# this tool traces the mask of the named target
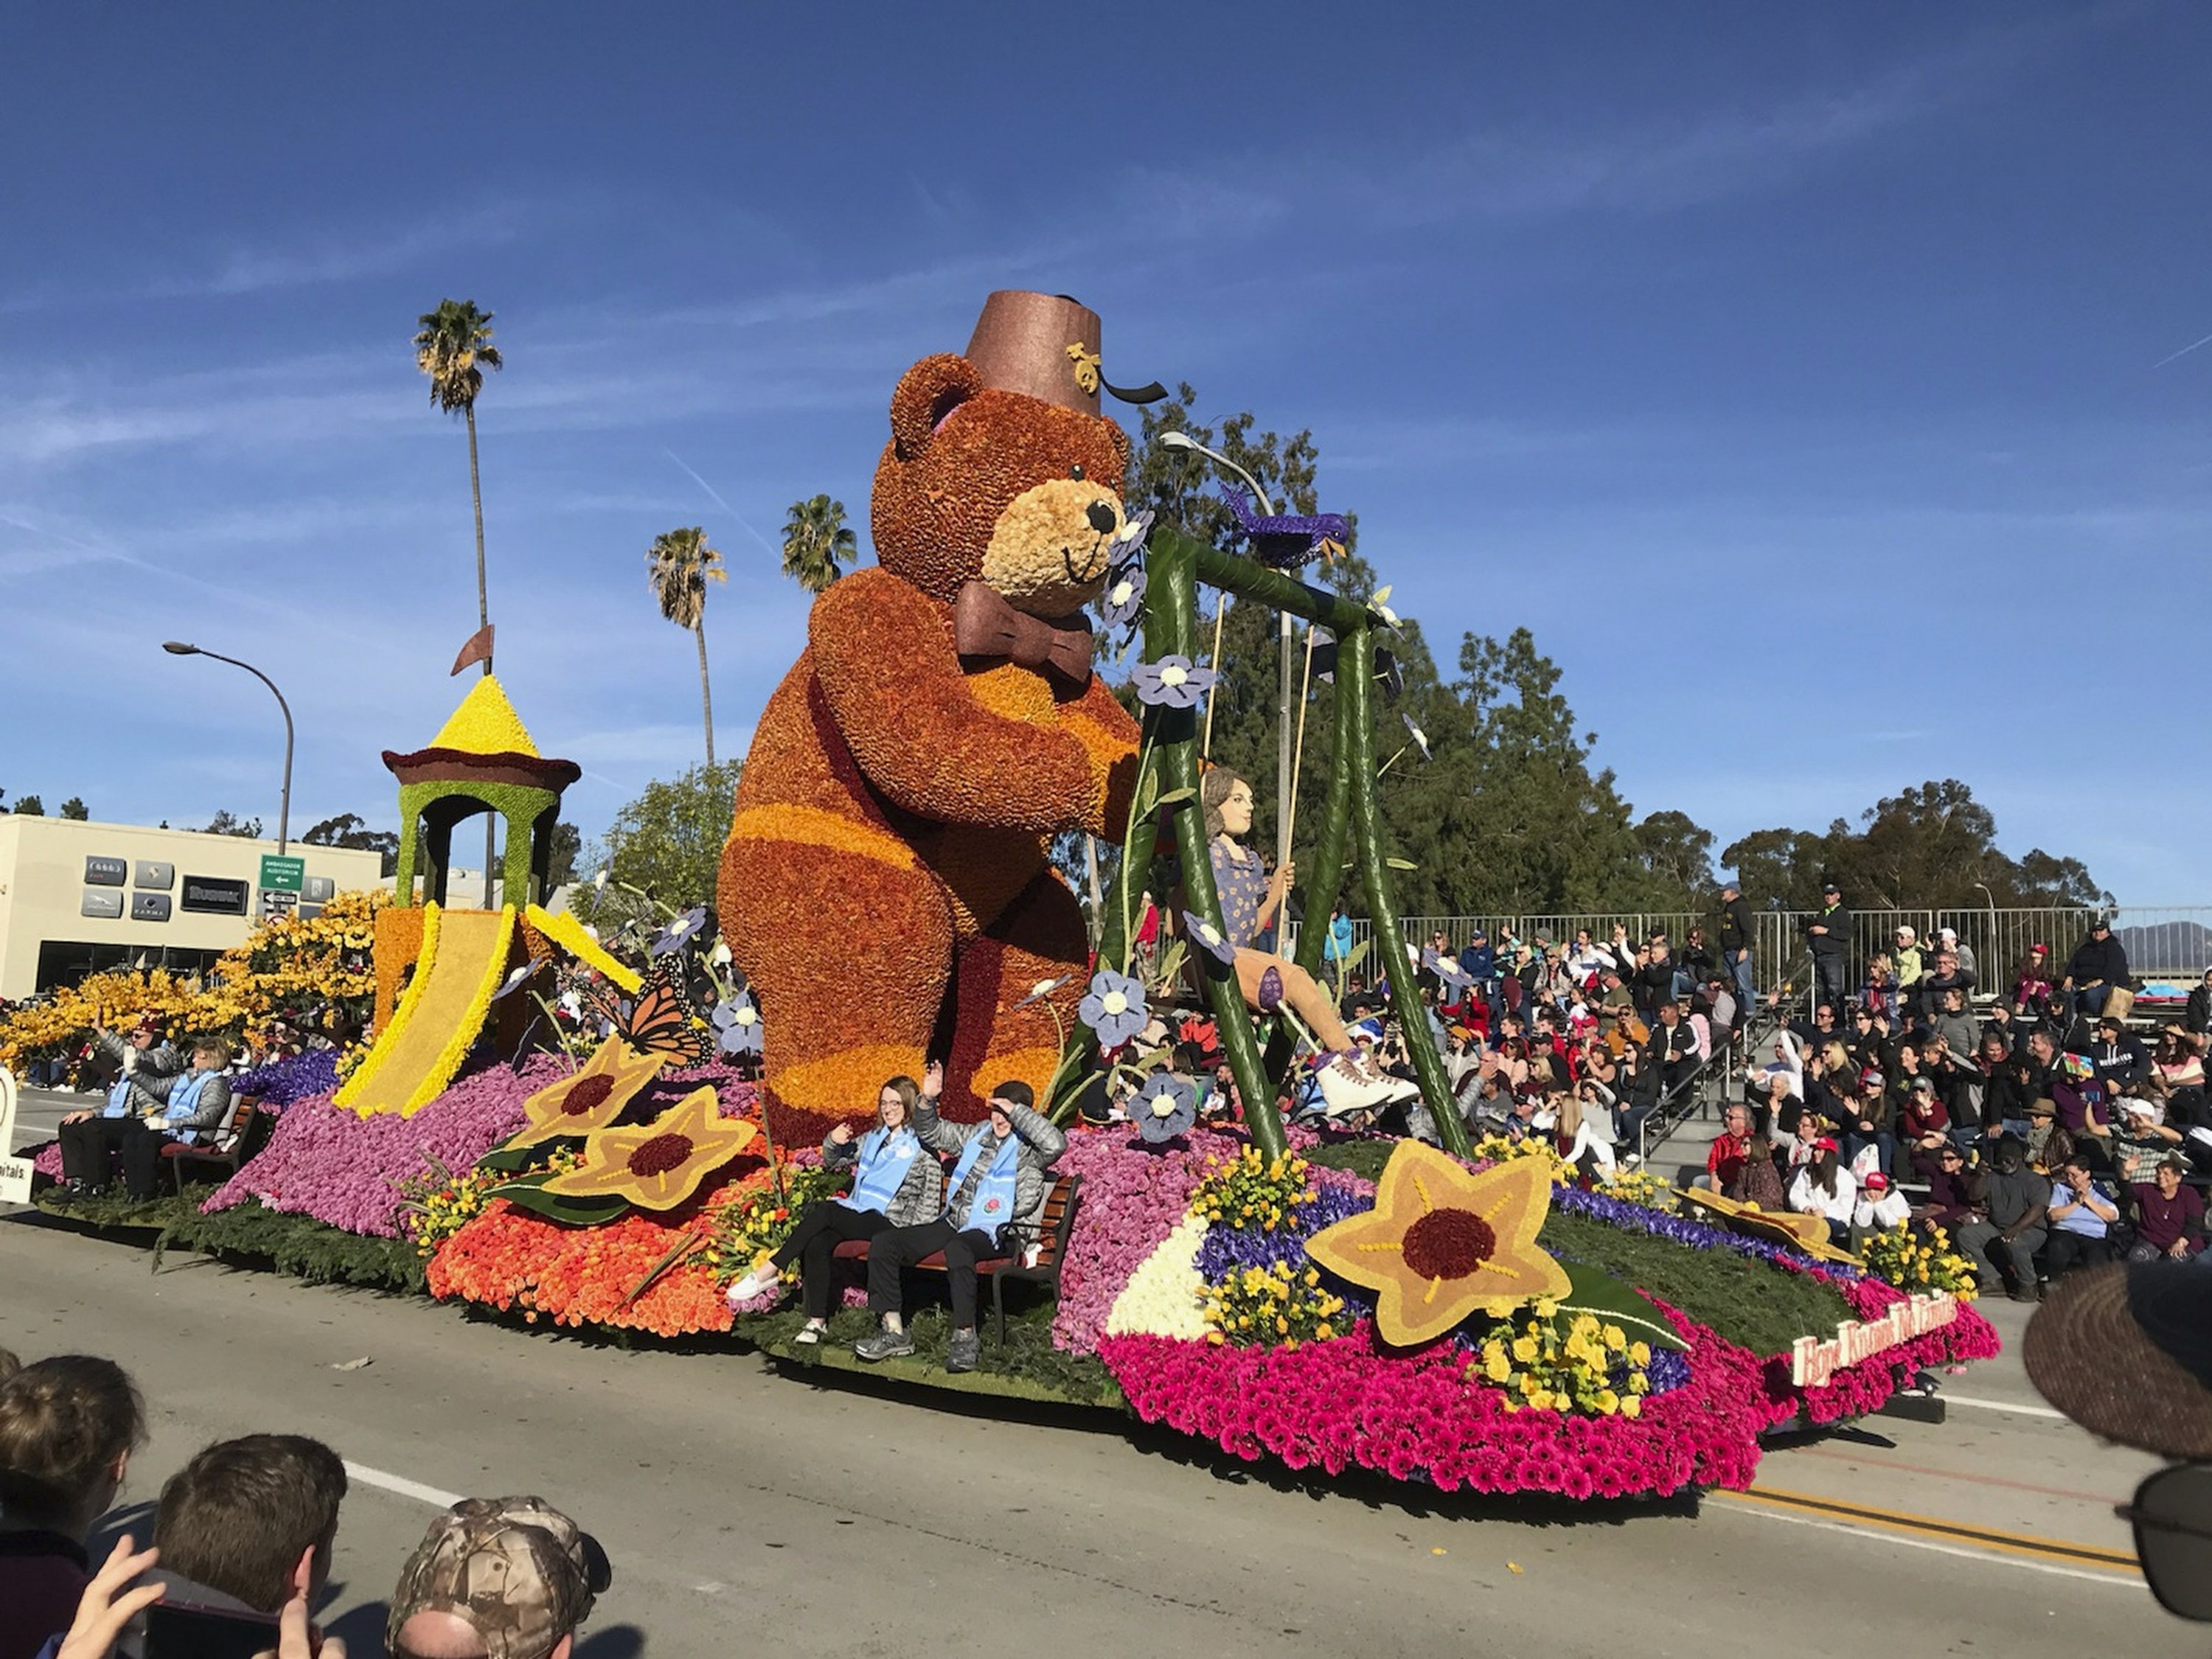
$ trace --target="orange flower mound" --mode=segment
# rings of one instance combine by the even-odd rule
[[[695,1256],[663,1274],[642,1297],[627,1302],[633,1291],[694,1228],[673,1225],[636,1213],[605,1226],[581,1229],[562,1226],[497,1200],[440,1246],[428,1267],[428,1288],[438,1299],[466,1299],[571,1328],[589,1324],[636,1329],[669,1337],[731,1328],[731,1310],[712,1273]]]
[[[1566,1273],[1535,1241],[1550,1205],[1551,1172],[1541,1159],[1511,1158],[1478,1174],[1418,1141],[1406,1140],[1394,1152],[1382,1175],[1375,1207],[1336,1224],[1306,1241],[1309,1257],[1340,1276],[1378,1292],[1376,1330],[1393,1346],[1412,1346],[1434,1340],[1479,1310],[1498,1316],[1530,1302],[1567,1296],[1571,1287]]]

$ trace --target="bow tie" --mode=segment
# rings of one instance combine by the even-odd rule
[[[1092,667],[1093,636],[1088,626],[1059,627],[1018,611],[987,583],[973,580],[963,584],[954,603],[953,621],[956,651],[963,657],[1005,658],[1021,666],[1043,672],[1078,688],[1088,681]]]

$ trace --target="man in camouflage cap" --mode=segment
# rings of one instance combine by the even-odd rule
[[[386,1638],[393,1659],[567,1659],[576,1631],[611,1580],[611,1567],[600,1546],[567,1516],[534,1496],[464,1499],[437,1518],[404,1567],[392,1600]]]

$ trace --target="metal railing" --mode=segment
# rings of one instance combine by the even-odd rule
[[[2212,905],[2007,908],[1990,907],[1851,911],[1850,973],[1854,985],[1863,981],[1872,956],[1893,951],[1899,927],[1910,925],[1931,959],[1940,929],[1953,928],[1972,965],[1979,989],[2008,990],[2031,945],[2040,942],[2051,947],[2049,977],[2055,981],[2098,915],[2107,916],[2127,955],[2130,972],[2138,981],[2196,983],[2212,963]],[[1708,948],[1718,961],[1717,916],[1680,912],[1619,912],[1562,915],[1407,916],[1399,924],[1406,943],[1419,946],[1440,930],[1455,951],[1480,926],[1495,945],[1509,934],[1523,942],[1570,943],[1583,928],[1603,945],[1619,924],[1635,943],[1663,931],[1678,952],[1691,926],[1705,927]],[[1753,978],[1761,993],[1775,990],[1788,978],[1795,990],[1807,988],[1805,927],[1814,913],[1778,909],[1754,911]],[[1355,947],[1371,941],[1372,927],[1364,919],[1351,920]],[[1379,965],[1370,945],[1355,970],[1371,981]],[[1286,928],[1285,952],[1295,945],[1297,927]]]

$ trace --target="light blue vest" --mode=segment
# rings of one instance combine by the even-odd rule
[[[881,1126],[860,1138],[856,1177],[851,1194],[835,1200],[856,1212],[885,1213],[902,1187],[913,1164],[922,1150],[915,1131],[904,1127],[893,1130]]]
[[[952,1213],[951,1201],[976,1164],[990,1135],[988,1128],[969,1139],[948,1183],[948,1204],[945,1217],[963,1231],[975,1230],[994,1235],[999,1228],[1014,1220],[1017,1200],[1019,1137],[1011,1134],[999,1143],[990,1164],[976,1185],[964,1220]]]
[[[164,1123],[174,1124],[191,1116],[197,1109],[197,1103],[208,1081],[220,1073],[195,1070],[179,1080],[168,1097],[165,1105]],[[179,1138],[188,1141],[197,1139],[198,1132],[195,1129],[179,1132]]]

